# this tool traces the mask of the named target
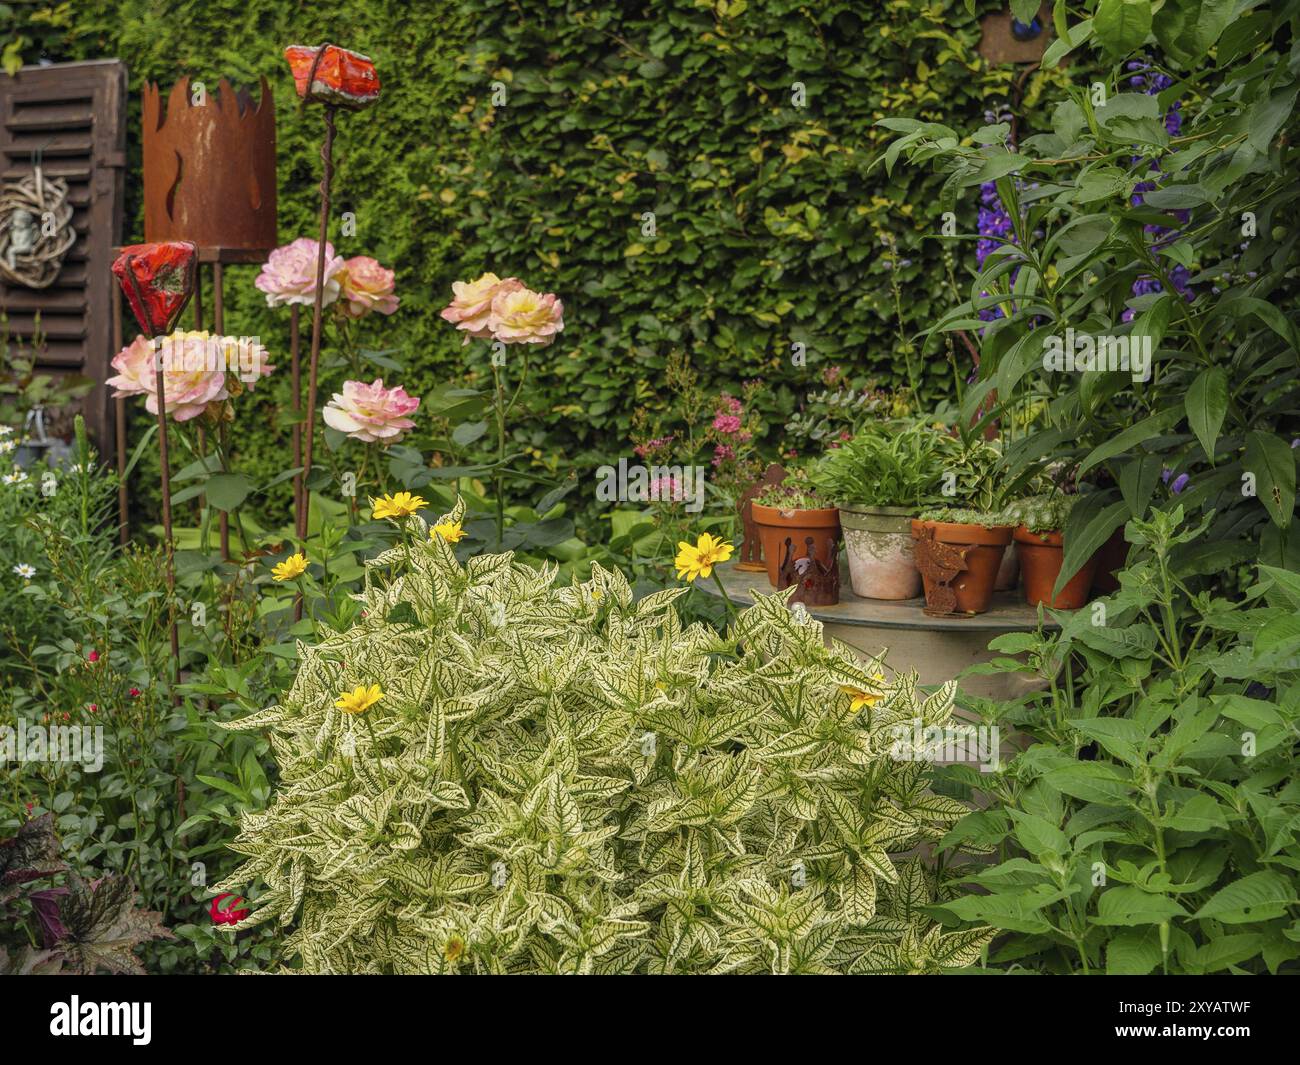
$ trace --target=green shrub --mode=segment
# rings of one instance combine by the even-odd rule
[[[824,495],[842,506],[913,507],[941,501],[940,482],[946,455],[954,449],[945,443],[948,439],[926,424],[898,426],[871,426],[855,435],[851,440],[828,451],[812,472],[813,479]]]
[[[522,567],[509,554],[473,557],[463,565],[413,517],[407,542],[372,562],[361,622],[302,652],[301,669],[280,703],[228,727],[270,731],[282,785],[267,811],[248,814],[235,848],[249,860],[216,891],[266,884],[242,928],[272,920],[294,927],[285,948],[309,972],[718,972],[933,971],[974,962],[988,938],[984,930],[947,934],[924,912],[934,893],[923,866],[902,853],[940,836],[965,808],[928,790],[926,763],[889,756],[899,724],[943,725],[951,714],[952,685],[921,702],[912,676],[890,682],[840,644],[825,648],[819,623],[790,614],[781,596],[766,597],[741,615],[729,640],[703,626],[681,627],[669,589],[635,602],[622,574],[597,568],[588,582],[553,588],[554,570]],[[336,708],[339,693],[381,684],[384,697],[357,716]]]
[[[966,818],[949,835],[947,846],[998,850],[1001,864],[969,870],[976,892],[944,905],[964,919],[1015,933],[990,961],[1054,973],[1177,974],[1296,972],[1300,967],[1300,926],[1296,919],[1296,870],[1300,868],[1300,780],[1294,746],[1300,717],[1300,638],[1294,621],[1300,605],[1300,575],[1264,564],[1242,603],[1212,593],[1190,567],[1175,561],[1206,536],[1216,517],[1208,514],[1189,527],[1179,506],[1125,526],[1133,553],[1116,593],[1062,619],[1059,632],[1003,634],[991,646],[1004,655],[976,672],[1016,674],[1026,695],[997,703],[976,701],[985,722],[1013,726],[1037,742],[991,775],[948,766],[942,772],[995,797],[990,807]]]

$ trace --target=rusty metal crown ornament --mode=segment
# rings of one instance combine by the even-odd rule
[[[145,239],[152,242],[189,239],[200,247],[264,251],[277,247],[277,205],[275,108],[267,78],[262,77],[260,98],[255,105],[247,90],[234,90],[227,79],[221,79],[218,93],[208,94],[201,84],[183,76],[174,84],[165,104],[160,86],[146,83],[142,96]]]

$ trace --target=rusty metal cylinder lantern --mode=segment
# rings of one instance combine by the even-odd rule
[[[255,105],[247,90],[235,91],[227,79],[221,79],[217,93],[206,93],[184,76],[174,84],[165,105],[159,85],[146,83],[142,97],[145,241],[189,240],[204,250],[264,252],[277,246],[277,213],[275,115],[273,98],[266,77],[261,78],[261,100]]]

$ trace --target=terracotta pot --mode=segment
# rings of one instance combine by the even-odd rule
[[[840,534],[839,512],[835,507],[801,510],[784,510],[755,503],[751,504],[753,519],[758,528],[767,576],[773,587],[778,587],[778,573],[784,553],[784,541],[788,538],[792,539],[793,557],[798,558],[806,555],[805,538],[812,535],[814,558],[828,566],[831,558],[831,546]]]
[[[1024,592],[1026,602],[1033,606],[1041,604],[1057,609],[1078,609],[1087,603],[1097,564],[1096,553],[1065,585],[1058,596],[1053,597],[1052,592],[1063,565],[1063,537],[1060,531],[1034,532],[1022,524],[1013,532],[1021,558]]]
[[[1016,544],[1014,540],[1007,548],[1003,556],[995,583],[995,591],[1013,590],[1020,580],[1021,570],[1020,559]]]
[[[1008,526],[987,527],[971,524],[912,520],[913,539],[920,539],[924,528],[933,528],[936,542],[967,549],[966,566],[950,583],[956,598],[955,613],[976,614],[986,612],[991,602],[998,571],[1007,546],[1011,542],[1012,528]],[[935,607],[934,592],[937,586],[922,569],[923,583],[928,606]]]
[[[1120,585],[1115,575],[1126,563],[1130,546],[1124,538],[1124,527],[1120,525],[1098,549],[1094,556],[1095,568],[1091,591],[1093,596],[1107,595],[1119,589]]]
[[[839,512],[848,558],[852,587],[855,594],[861,597],[884,600],[901,600],[915,598],[920,595],[922,588],[921,576],[916,567],[911,529],[911,509],[901,507],[842,507]]]

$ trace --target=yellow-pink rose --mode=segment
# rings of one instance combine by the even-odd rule
[[[394,294],[396,274],[368,256],[356,256],[345,261],[337,279],[340,285],[342,302],[340,306],[343,314],[350,318],[359,318],[374,310],[389,316],[397,310],[400,299]]]
[[[502,279],[489,271],[474,281],[453,283],[453,301],[440,312],[444,319],[456,325],[457,329],[467,333],[466,344],[470,337],[484,339],[492,337],[489,321],[491,316],[493,300],[498,294],[523,288],[522,282],[513,277]]]
[[[492,301],[488,322],[488,329],[492,337],[505,343],[550,344],[564,327],[563,318],[563,303],[552,293],[543,294],[521,287],[497,292]]]

